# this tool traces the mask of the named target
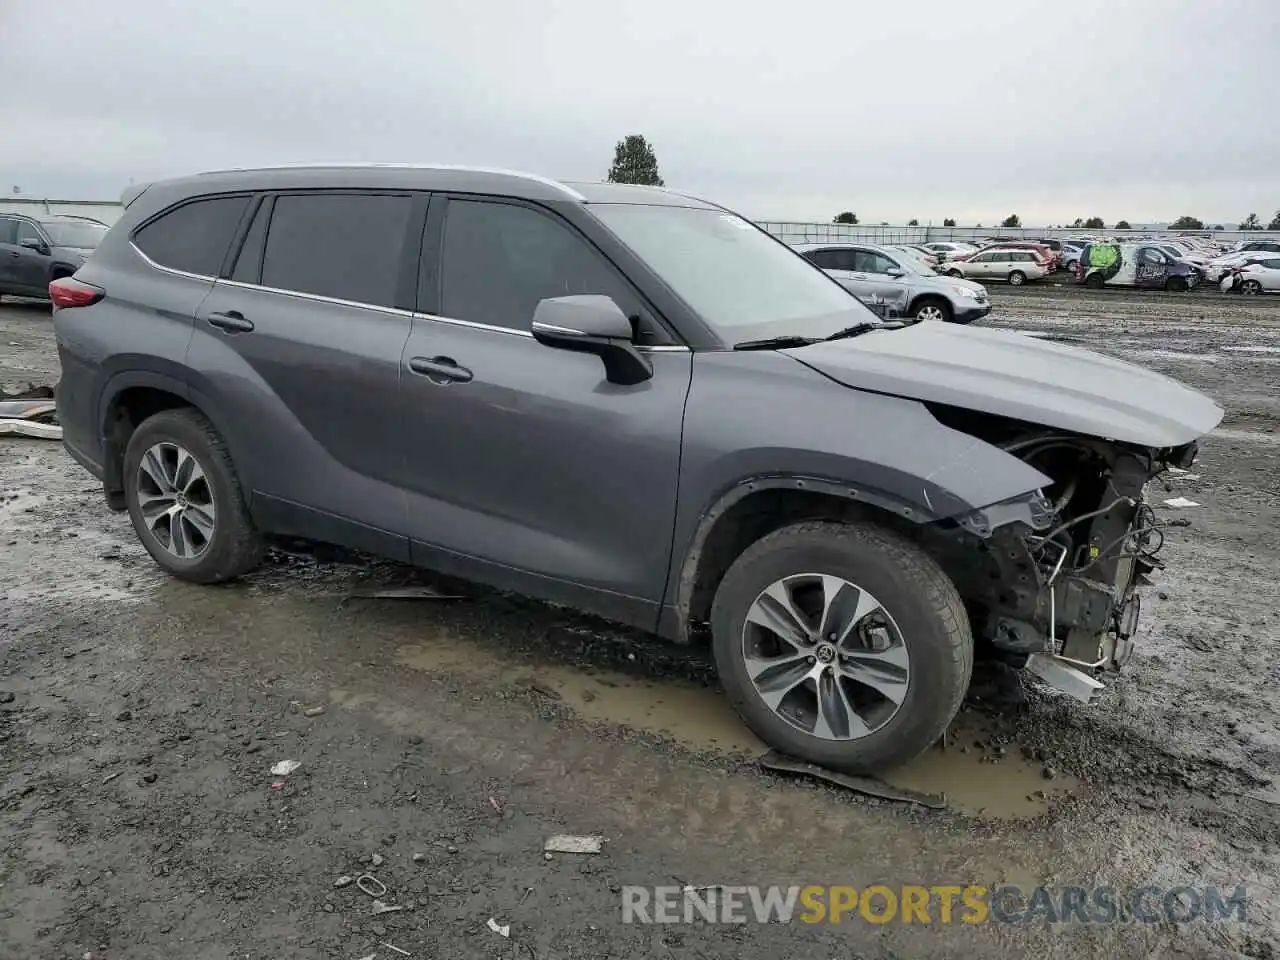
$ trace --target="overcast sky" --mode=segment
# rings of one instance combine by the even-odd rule
[[[1271,0],[1031,0],[895,0],[891,2],[720,0],[207,0],[198,4],[161,0],[0,0],[0,192],[64,198],[116,198],[125,183],[219,167],[318,160],[463,163],[523,169],[554,177],[603,179],[620,136],[641,132],[654,144],[666,184],[705,195],[758,219],[823,219],[850,208],[864,221],[993,223],[1015,210],[1027,224],[1069,222],[1080,216],[1159,222],[1187,212],[1215,223],[1257,212],[1267,222],[1280,204],[1280,2]]]

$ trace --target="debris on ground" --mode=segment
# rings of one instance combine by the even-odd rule
[[[62,439],[62,427],[55,424],[43,423],[31,420],[13,419],[0,419],[0,436],[23,436],[31,438],[58,440]]]
[[[385,862],[383,856],[377,853],[371,854],[370,861],[371,865],[375,867],[379,867]]]
[[[319,716],[325,713],[326,708],[323,706],[317,706],[304,710],[303,714],[305,717],[312,718]]]
[[[1167,499],[1163,501],[1165,505],[1174,508],[1193,508],[1201,505],[1197,502],[1184,497],[1176,497],[1178,498]]]
[[[772,772],[807,775],[870,797],[893,801],[912,803],[931,809],[939,810],[947,807],[945,796],[925,793],[895,787],[874,778],[841,773],[789,757],[775,750],[771,750],[757,761],[761,767]]]
[[[412,955],[408,952],[387,942],[379,941],[379,945],[384,947],[402,956],[408,957]]]
[[[57,423],[56,406],[51,397],[53,391],[49,390],[50,397],[11,398],[0,390],[0,434],[46,439],[62,439],[62,429]]]
[[[510,934],[510,924],[499,925],[494,918],[490,918],[487,922],[488,928],[495,933],[505,938],[509,938]]]
[[[355,882],[353,877],[346,875],[342,875],[335,880],[333,884],[334,888],[343,888]]]
[[[359,877],[356,882],[357,887],[368,896],[379,899],[387,894],[388,890],[385,884],[368,874],[364,874]],[[372,889],[376,885],[378,890]]]
[[[11,394],[0,388],[0,401],[23,400],[54,400],[54,389],[46,385],[36,385],[28,381],[27,387],[19,392]]]
[[[443,593],[430,586],[422,585],[393,588],[376,588],[351,592],[345,599],[419,599],[442,600],[465,599],[462,594],[453,594]]]
[[[546,840],[543,851],[555,853],[597,854],[601,852],[604,836],[595,836],[555,835]]]
[[[405,906],[401,904],[389,904],[379,899],[375,899],[372,903],[371,914],[376,916],[387,913],[404,911]]]
[[[301,767],[301,762],[294,760],[285,760],[279,762],[271,768],[270,773],[275,776],[287,776],[291,774]]]

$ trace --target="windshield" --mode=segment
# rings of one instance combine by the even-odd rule
[[[108,228],[98,223],[56,221],[46,221],[41,224],[54,246],[88,249],[96,249]]]
[[[646,262],[673,291],[727,342],[786,335],[821,337],[860,322],[877,320],[875,315],[820,269],[746,220],[720,210],[669,206],[604,203],[590,205],[591,212],[634,253]]]

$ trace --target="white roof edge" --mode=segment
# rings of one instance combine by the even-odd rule
[[[324,162],[307,161],[301,162],[243,167],[204,171],[200,175],[278,170],[321,169],[343,168],[350,169],[373,169],[450,170],[511,176],[553,187],[576,201],[585,202],[586,197],[560,181],[536,174],[511,169],[453,164],[425,164],[346,161]]]

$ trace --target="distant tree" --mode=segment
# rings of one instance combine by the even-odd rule
[[[1074,222],[1072,226],[1075,228],[1079,228],[1083,227],[1084,223],[1081,218],[1077,218]]]
[[[1010,214],[1001,224],[1001,226],[1007,228],[1020,228],[1021,224],[1020,217],[1016,214]]]
[[[1223,225],[1219,224],[1220,225],[1214,225],[1213,230],[1218,231],[1222,231],[1225,229]]]
[[[956,221],[951,218],[946,218],[943,222],[943,227],[956,227]],[[1280,216],[1280,213],[1277,214]]]
[[[976,227],[978,229],[982,229],[984,224],[978,223],[977,222]]]
[[[1084,227],[1090,229],[1105,229],[1105,223],[1102,218],[1096,217],[1090,217],[1084,223]]]
[[[1267,228],[1269,231],[1280,231],[1280,210],[1277,210]]]
[[[655,152],[643,135],[632,134],[617,142],[613,164],[606,177],[609,182],[616,183],[663,186],[664,182],[660,176]]]
[[[1238,229],[1242,231],[1248,231],[1261,230],[1262,226],[1259,218],[1256,213],[1251,213],[1245,220],[1238,225]]]
[[[1128,230],[1133,229],[1131,225],[1128,221],[1124,220],[1120,220],[1115,224],[1115,229],[1120,230]]]
[[[907,225],[914,227],[919,226],[919,222],[917,218],[912,218]]]
[[[1204,230],[1204,222],[1194,217],[1183,215],[1169,225],[1169,229],[1178,230]]]
[[[833,223],[857,225],[859,221],[855,213],[849,211],[845,211],[836,215],[833,220]]]

